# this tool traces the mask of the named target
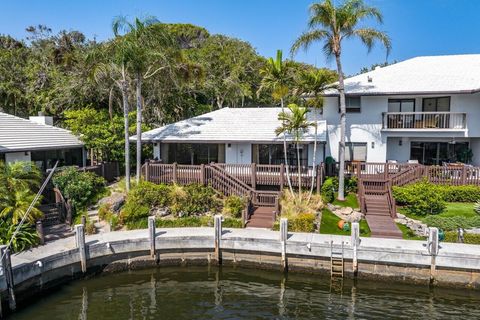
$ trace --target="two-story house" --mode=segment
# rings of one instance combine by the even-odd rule
[[[480,165],[480,55],[431,56],[414,58],[346,79],[345,84],[347,111],[346,142],[346,160],[356,161],[379,162],[395,161],[399,162],[416,161],[425,164],[440,164],[460,161]],[[283,160],[282,138],[275,135],[274,130],[281,124],[277,118],[280,108],[225,108],[196,117],[171,124],[146,132],[142,136],[142,141],[153,143],[154,157],[168,163],[198,164],[208,162],[278,164]],[[320,164],[328,155],[338,160],[338,154],[340,137],[338,92],[332,90],[325,94],[324,108],[321,114],[309,113],[309,121],[317,120],[317,145],[316,162]],[[312,164],[315,135],[312,130],[302,137],[301,164]],[[288,150],[289,163],[296,164],[296,153],[290,136]]]

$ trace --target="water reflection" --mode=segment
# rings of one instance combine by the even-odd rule
[[[184,267],[137,271],[103,276],[91,279],[77,281],[61,287],[53,293],[40,297],[38,301],[12,315],[12,319],[174,319],[290,319],[298,318],[309,319],[415,319],[424,318],[428,315],[430,319],[479,319],[480,311],[477,307],[480,297],[480,293],[466,290],[437,289],[431,290],[425,287],[398,285],[376,282],[359,281],[355,284],[348,280],[331,281],[316,275],[284,274],[253,269],[211,268]]]

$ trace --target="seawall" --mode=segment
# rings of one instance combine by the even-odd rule
[[[47,290],[62,282],[97,273],[164,265],[199,264],[221,263],[231,265],[252,266],[283,270],[282,249],[289,271],[297,271],[330,274],[332,240],[334,251],[340,252],[343,244],[343,248],[345,277],[353,277],[405,282],[428,285],[466,287],[474,289],[480,289],[480,246],[464,244],[440,243],[438,252],[435,256],[429,253],[426,241],[399,240],[375,238],[360,238],[360,242],[356,250],[357,270],[354,274],[354,251],[351,241],[351,237],[304,233],[289,233],[284,245],[280,240],[280,232],[260,229],[222,229],[220,241],[216,242],[214,228],[171,228],[173,229],[155,229],[154,245],[156,250],[151,256],[151,243],[148,229],[105,233],[85,237],[86,269],[82,272],[81,257],[74,238],[63,239],[23,252],[11,256],[13,280],[13,288],[17,302],[30,298],[42,290]],[[0,291],[5,309],[9,297],[5,273],[0,274]]]

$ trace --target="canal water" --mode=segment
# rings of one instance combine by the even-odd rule
[[[175,267],[133,271],[99,276],[90,279],[78,280],[56,288],[47,294],[40,295],[36,301],[30,301],[8,319],[44,319],[48,320],[59,319],[480,319],[480,292],[471,290],[433,289],[423,286],[401,285],[382,282],[359,281],[355,284],[349,280],[331,282],[329,278],[306,274],[289,274],[285,276],[278,272],[253,269],[192,267]]]

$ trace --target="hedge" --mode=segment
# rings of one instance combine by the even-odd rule
[[[480,234],[466,233],[464,233],[464,243],[469,244],[480,244]],[[450,232],[445,232],[445,237],[444,241],[447,242],[451,242],[456,243],[458,238],[458,233],[454,231],[448,231]]]
[[[189,227],[204,227],[213,226],[213,217],[209,216],[203,216],[199,217],[195,216],[186,217],[171,219],[157,219],[155,224],[157,228],[166,228]],[[224,220],[222,223],[222,228],[243,228],[241,219],[229,218],[224,218]],[[128,221],[126,225],[128,230],[139,229],[144,229],[148,227],[148,221],[149,220],[145,219],[129,222]]]
[[[456,230],[459,228],[467,229],[472,228],[480,227],[480,216],[468,217],[456,216],[450,217],[432,216],[428,216],[423,220],[428,226],[432,227],[436,227],[442,229],[446,231],[451,231]]]

